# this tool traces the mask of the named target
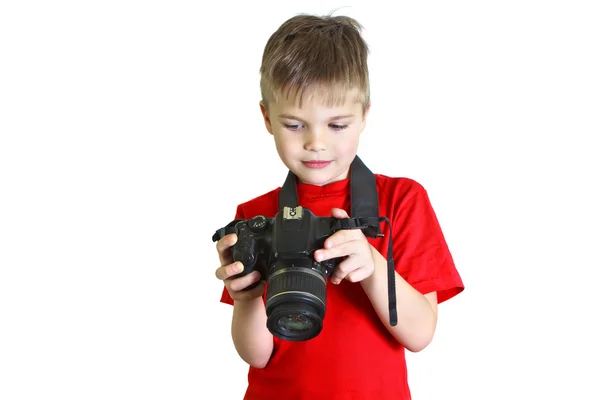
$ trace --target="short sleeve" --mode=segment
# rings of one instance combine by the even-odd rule
[[[415,182],[415,188],[401,203],[392,223],[393,235],[393,251],[396,270],[410,285],[423,294],[436,291],[439,304],[455,296],[464,290],[463,282],[457,270],[436,215],[434,211],[427,193],[423,187]]]
[[[223,289],[220,301],[227,304],[233,305],[235,303],[229,294],[229,293],[226,287],[223,284]],[[238,219],[245,218],[242,209],[241,205],[238,205],[234,219]]]

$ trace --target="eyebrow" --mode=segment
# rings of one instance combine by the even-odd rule
[[[302,121],[302,119],[294,116],[290,114],[281,114],[277,117],[282,118],[296,120]],[[346,115],[340,115],[332,117],[328,120],[336,120],[354,117],[354,115],[353,114],[350,114]]]

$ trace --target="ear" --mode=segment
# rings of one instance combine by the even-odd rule
[[[260,108],[262,113],[266,129],[273,136],[273,132],[271,123],[270,119],[268,115],[268,111],[262,99],[259,103]]]

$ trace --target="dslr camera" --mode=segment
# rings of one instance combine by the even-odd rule
[[[233,260],[243,263],[245,269],[233,278],[240,277],[259,270],[262,280],[267,280],[266,306],[267,326],[272,334],[284,340],[293,341],[304,341],[316,337],[322,329],[326,306],[326,284],[333,271],[342,258],[331,259],[320,262],[314,261],[314,251],[323,248],[326,239],[338,230],[358,228],[333,217],[317,217],[308,208],[298,207],[283,207],[274,218],[268,219],[261,215],[248,220],[242,219],[235,220],[225,227],[217,231],[213,237],[213,243],[229,233],[236,233],[238,237],[236,244],[231,247]],[[251,289],[255,284],[245,290]]]

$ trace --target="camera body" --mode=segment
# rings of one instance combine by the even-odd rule
[[[380,228],[380,223],[385,222],[389,225],[387,265],[389,318],[391,327],[397,325],[395,274],[391,228],[391,222],[387,217],[379,215],[377,184],[375,176],[357,155],[351,164],[350,179],[351,218],[338,219],[331,217],[317,217],[308,209],[299,206],[297,187],[298,178],[290,170],[279,193],[278,200],[279,207],[283,206],[274,218],[268,219],[260,215],[248,220],[239,218],[216,231],[212,238],[214,243],[229,233],[237,233],[238,239],[232,249],[233,259],[244,264],[244,271],[234,277],[240,277],[259,270],[262,280],[267,280],[266,308],[268,328],[273,335],[285,340],[300,341],[311,339],[320,333],[325,312],[327,280],[344,257],[318,262],[314,261],[314,252],[323,247],[325,240],[337,231],[344,229],[361,229],[364,235],[374,239],[384,236]]]
[[[314,261],[313,255],[316,250],[323,248],[325,240],[335,232],[333,224],[337,219],[330,217],[317,217],[308,209],[301,207],[284,207],[274,218],[268,219],[261,215],[248,220],[241,220],[235,224],[238,240],[232,248],[233,261],[243,262],[244,271],[234,277],[240,277],[248,274],[256,270],[260,272],[262,281],[267,279],[275,266],[283,261],[290,268],[307,267],[306,259],[311,261],[310,268],[328,278],[340,260],[334,259],[318,262]]]
[[[245,269],[233,278],[237,278],[259,270],[262,280],[267,280],[266,308],[268,329],[276,336],[286,340],[299,341],[311,339],[320,333],[326,307],[326,283],[336,267],[344,258],[337,258],[318,262],[314,260],[314,252],[324,247],[325,240],[340,228],[340,220],[332,217],[317,217],[308,208],[299,207],[283,207],[274,218],[268,219],[261,215],[248,220],[235,220],[229,226],[228,232],[236,232],[238,239],[231,249],[233,260],[243,263]]]

